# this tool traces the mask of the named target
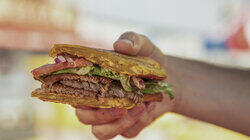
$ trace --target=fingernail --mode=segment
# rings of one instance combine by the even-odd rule
[[[134,44],[131,40],[125,39],[121,39],[119,40],[125,42],[129,44],[130,44],[133,48]]]
[[[132,117],[137,117],[143,113],[145,109],[145,105],[141,104],[143,105],[136,106],[130,110],[129,111],[129,115]]]

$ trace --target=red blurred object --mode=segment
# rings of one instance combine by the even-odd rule
[[[231,35],[227,41],[227,44],[230,49],[244,50],[248,50],[250,47],[247,41],[247,38],[245,32],[245,26],[243,25],[232,35]]]

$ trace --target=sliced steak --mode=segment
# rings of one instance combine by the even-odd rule
[[[76,80],[61,80],[60,83],[67,86],[80,89],[83,89],[96,92],[100,91],[101,88],[105,88],[105,85],[101,84],[96,84],[88,82],[82,81],[81,82]]]
[[[49,84],[50,85],[61,80],[72,80],[83,81],[87,81],[93,83],[101,83],[106,84],[112,82],[112,79],[107,78],[98,76],[79,75],[75,74],[52,74],[54,75],[50,75],[45,77],[35,78],[45,84]]]
[[[61,84],[55,83],[57,84],[52,85],[54,86],[43,85],[42,88],[44,90],[47,92],[54,92],[60,94],[70,94],[76,96],[82,97],[86,96],[91,97],[96,97],[97,93],[97,92],[90,91],[82,89],[79,89],[71,87],[65,86]]]
[[[110,85],[113,80],[108,78],[97,76],[80,75],[74,74],[55,74],[50,76],[42,77],[38,78],[37,80],[41,81],[43,84],[52,86],[54,83],[58,83],[58,82],[64,85],[75,88],[87,90],[95,92],[99,92],[102,96],[103,97],[105,97],[105,95],[108,90]]]
[[[143,94],[139,92],[126,92],[121,85],[119,81],[113,80],[108,78],[97,76],[80,75],[74,74],[55,74],[57,75],[52,75],[45,77],[39,78],[38,80],[42,82],[42,88],[47,92],[55,92],[61,94],[69,94],[82,97],[86,96],[91,97],[100,97],[98,96],[105,97],[127,98],[128,98],[132,100],[137,103],[141,102],[143,97]]]

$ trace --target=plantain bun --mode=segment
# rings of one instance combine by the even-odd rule
[[[47,93],[41,89],[37,89],[30,94],[32,95],[30,96],[39,98],[40,100],[57,103],[69,104],[74,106],[78,105],[82,105],[91,107],[100,108],[124,108],[129,109],[133,107],[135,105],[133,101],[127,98],[111,98],[113,97],[105,98],[99,98],[99,99],[92,97],[80,97],[75,95],[63,94],[51,93]],[[162,97],[163,98],[161,93],[158,93],[154,94],[148,94],[144,95],[143,100],[143,102],[147,102],[162,101]]]
[[[49,54],[51,57],[55,57],[57,55],[61,53],[66,53],[80,57],[82,57],[90,61],[103,67],[116,72],[120,74],[125,74],[129,76],[134,76],[144,78],[157,80],[161,80],[165,79],[167,75],[165,70],[159,63],[152,59],[147,57],[135,56],[130,56],[117,53],[113,51],[98,49],[91,48],[77,45],[59,44],[55,44],[53,48],[50,50]]]

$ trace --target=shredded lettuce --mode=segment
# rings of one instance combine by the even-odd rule
[[[139,91],[144,94],[152,94],[156,93],[161,92],[167,93],[170,97],[170,99],[172,99],[174,98],[172,88],[172,86],[164,82],[160,82],[151,80],[145,81],[145,88],[140,90],[139,89],[134,87],[132,88],[130,84],[130,77],[125,75],[119,74],[110,70],[103,68],[99,67],[101,66],[93,65],[95,66],[87,66],[79,68],[69,69],[60,70],[52,73],[50,74],[57,74],[70,73],[74,73],[80,75],[87,75],[85,74],[92,75],[96,75],[104,77],[109,78],[116,80],[120,80],[121,84],[125,91],[129,91],[130,92],[135,90]]]
[[[109,78],[116,80],[120,80],[121,83],[124,90],[131,92],[132,90],[131,86],[129,80],[130,82],[130,77],[120,74],[117,73],[101,67],[94,65],[96,66],[87,66],[79,68],[69,69],[60,70],[52,73],[53,74],[59,74],[68,73],[72,73],[80,75],[86,75],[84,74],[92,75],[96,75],[104,77]]]
[[[123,90],[130,91],[131,93],[132,89],[131,86],[129,80],[130,82],[130,77],[123,75],[117,73],[104,68],[102,68],[98,66],[94,66],[94,68],[87,74],[90,75],[95,75],[102,76],[108,78],[110,78],[116,80],[120,80],[121,83],[123,88],[125,89]]]
[[[132,91],[132,89],[130,83],[129,84],[130,78],[128,76],[122,75],[117,73],[104,68],[102,68],[98,66],[94,66],[94,68],[90,71],[89,71],[88,75],[95,75],[102,76],[108,78],[110,78],[116,80],[120,80],[121,83],[124,89],[124,90],[128,91]]]
[[[84,75],[90,73],[91,70],[96,69],[94,67],[90,66],[85,66],[87,67],[82,67],[78,69],[73,69],[71,70],[72,72],[77,74],[80,75]]]
[[[48,75],[55,74],[61,74],[68,73],[72,73],[71,70],[72,69],[63,69],[65,70],[60,70],[52,73]]]
[[[94,68],[87,74],[91,75],[95,75],[102,76],[108,78],[110,78],[116,80],[120,80],[120,75],[118,73],[111,71],[107,69],[102,68],[98,66],[91,66]]]
[[[85,67],[70,69],[66,69],[57,71],[52,73],[53,74],[59,74],[70,73],[74,73],[79,75],[83,75],[87,74],[93,69],[95,68],[91,66],[87,66]]]
[[[143,89],[139,91],[145,94],[152,94],[156,93],[161,92],[167,93],[170,97],[170,99],[173,99],[174,98],[173,94],[172,85],[170,85],[167,83],[163,82],[159,82],[151,80],[152,81],[146,81],[145,83],[146,87]]]
[[[130,84],[130,77],[123,75],[122,76],[121,74],[120,79],[121,84],[125,91],[127,91],[131,92],[132,90],[132,88]]]

